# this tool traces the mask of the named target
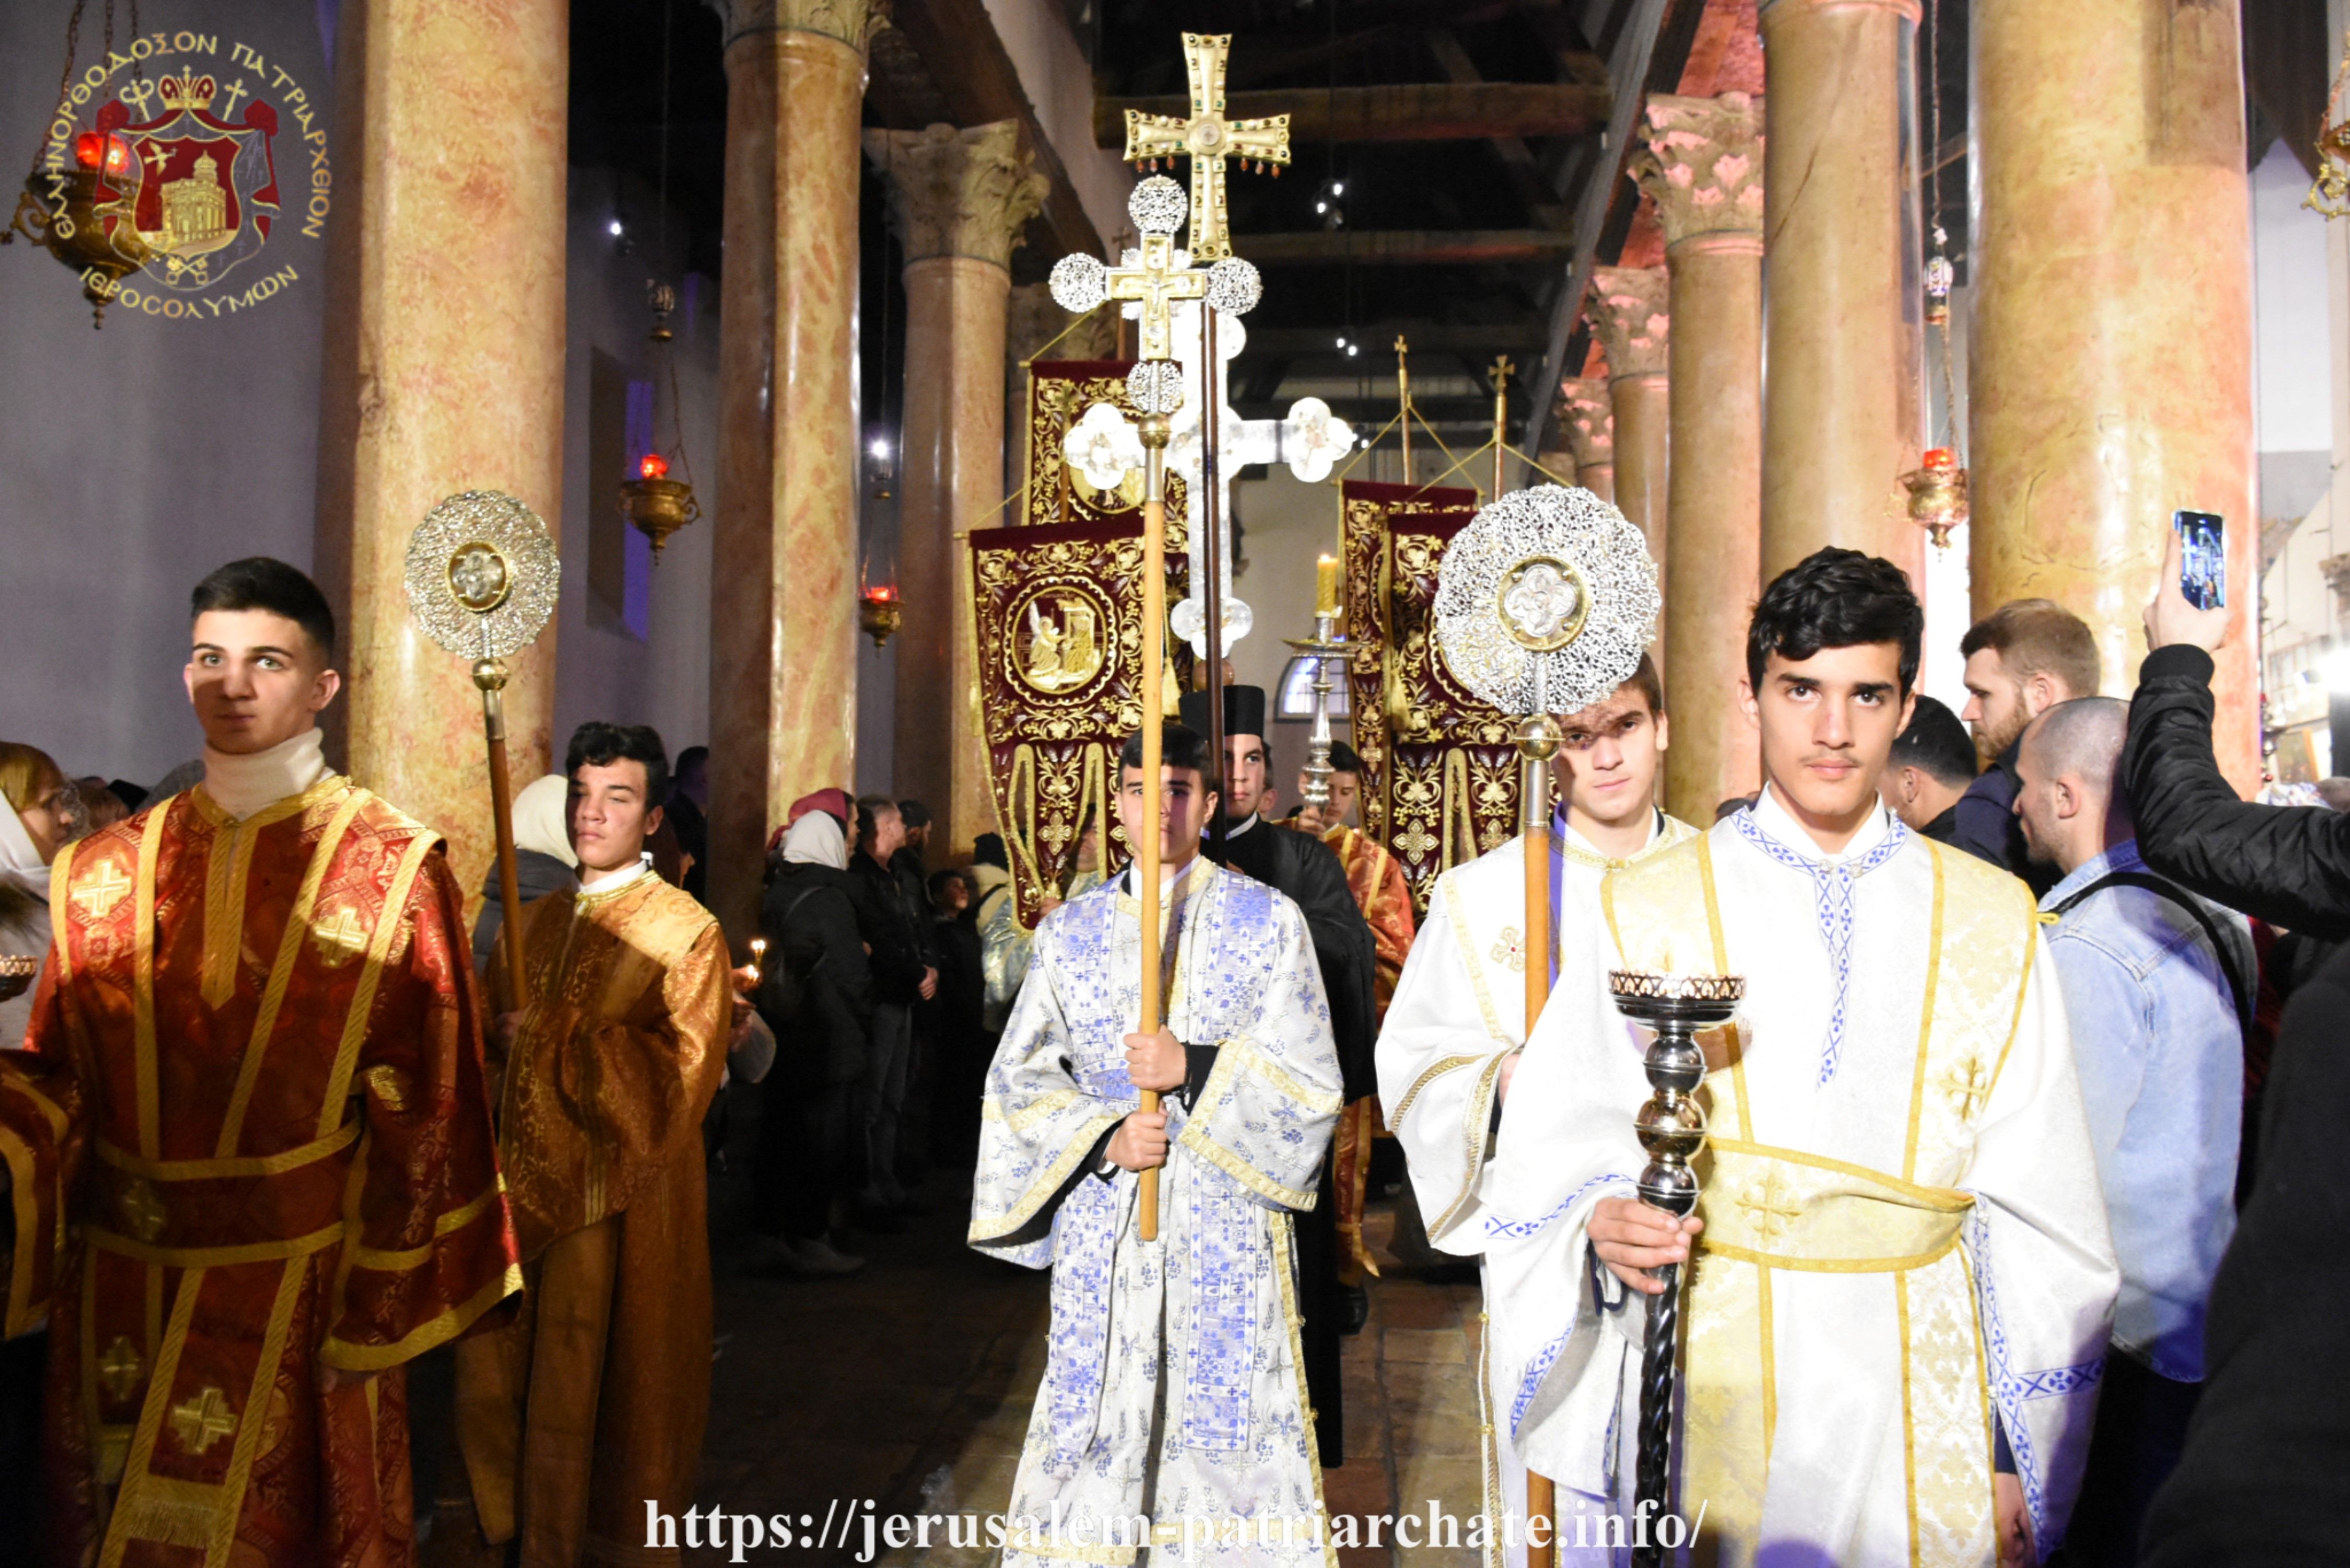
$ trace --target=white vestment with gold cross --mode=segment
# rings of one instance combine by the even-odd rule
[[[2079,1484],[2117,1279],[2062,1004],[2027,889],[2005,872],[1907,833],[1881,812],[1830,862],[1766,789],[1747,824],[1727,819],[1700,839],[1610,877],[1600,900],[1609,931],[1580,972],[1564,971],[1512,1091],[1484,1193],[1492,1366],[1503,1430],[1558,1488],[1563,1563],[1607,1560],[1576,1548],[1608,1537],[1607,1513],[1629,1511],[1645,1307],[1592,1258],[1585,1226],[1600,1198],[1630,1196],[1645,1158],[1633,1136],[1634,1115],[1648,1096],[1642,1036],[1615,1012],[1604,983],[1609,967],[1743,975],[1746,999],[1732,1027],[1707,1038],[1710,1147],[1699,1163],[1704,1230],[1683,1293],[1682,1381],[1674,1426],[1674,1503],[1684,1520],[1704,1513],[1696,1562],[1987,1565],[1993,1563],[1993,1446],[2003,1433],[2043,1554],[2057,1544]],[[1858,869],[1840,913],[1804,861]]]
[[[1440,877],[1399,981],[1376,1048],[1380,1099],[1388,1130],[1403,1144],[1415,1197],[1430,1242],[1446,1251],[1474,1256],[1489,1245],[1483,1188],[1492,1149],[1493,1114],[1502,1060],[1524,1042],[1524,840],[1522,835]],[[1587,968],[1587,954],[1606,940],[1598,893],[1608,872],[1696,836],[1693,827],[1659,813],[1649,842],[1627,860],[1611,859],[1563,825],[1553,826],[1553,929],[1561,976]],[[1491,1521],[1523,1515],[1523,1470],[1497,1414],[1489,1358],[1481,1356],[1484,1511]],[[1495,1528],[1484,1557],[1489,1565],[1503,1563],[1505,1531]],[[1522,1545],[1506,1560],[1523,1562]]]

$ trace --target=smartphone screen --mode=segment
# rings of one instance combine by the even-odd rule
[[[2187,510],[2174,512],[2174,525],[2182,542],[2180,587],[2183,597],[2201,610],[2220,607],[2226,605],[2224,522],[2220,514]]]

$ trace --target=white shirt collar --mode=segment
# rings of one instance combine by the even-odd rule
[[[242,822],[278,802],[306,792],[329,773],[323,757],[323,735],[314,727],[263,752],[248,754],[222,753],[206,745],[203,752],[204,775],[203,787],[213,801],[233,818]]]
[[[1831,864],[1858,858],[1875,849],[1891,830],[1891,817],[1880,803],[1872,810],[1845,848],[1835,855],[1826,855],[1814,838],[1778,799],[1775,787],[1766,783],[1752,811],[1755,826],[1802,857]]]
[[[1648,815],[1648,831],[1647,836],[1628,856],[1616,856],[1598,847],[1573,826],[1571,817],[1562,807],[1558,818],[1563,827],[1563,839],[1568,845],[1590,856],[1606,860],[1638,858],[1654,846],[1661,830],[1662,815],[1660,809],[1652,806]]]
[[[583,866],[580,890],[582,894],[602,895],[615,892],[632,884],[651,872],[650,860],[641,857],[633,865],[608,873],[588,872]]]
[[[1246,817],[1234,822],[1228,823],[1225,829],[1225,837],[1227,842],[1246,833],[1257,825],[1260,819],[1258,814],[1253,812]]]

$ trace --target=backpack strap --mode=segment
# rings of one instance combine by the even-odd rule
[[[2230,989],[2241,1030],[2249,1036],[2253,1020],[2253,986],[2239,974],[2229,945],[2225,942],[2218,924],[2192,896],[2176,883],[2147,871],[2119,870],[2109,873],[2063,900],[2049,912],[2060,918],[2095,894],[2114,887],[2128,887],[2149,892],[2186,913],[2202,930],[2210,944],[2214,957]]]

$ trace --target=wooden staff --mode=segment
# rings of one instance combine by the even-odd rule
[[[1147,452],[1144,513],[1143,614],[1140,686],[1143,829],[1134,847],[1140,912],[1140,992],[1138,1033],[1153,1033],[1161,1024],[1160,898],[1163,722],[1161,687],[1166,655],[1164,452],[1170,438],[1170,422],[1164,414],[1149,414],[1140,421],[1140,436]],[[1159,1229],[1159,1168],[1154,1166],[1140,1172],[1139,1231],[1143,1241],[1156,1241]],[[1139,1109],[1145,1113],[1159,1110],[1161,1098],[1157,1090],[1139,1090]]]
[[[529,1000],[525,982],[518,871],[512,817],[512,791],[506,750],[502,693],[509,673],[502,659],[482,659],[473,666],[473,679],[482,692],[502,909],[502,947],[506,960],[512,1009],[523,1009]]]
[[[1523,880],[1524,1041],[1530,1043],[1536,1023],[1550,995],[1552,937],[1550,763],[1565,742],[1563,731],[1545,708],[1539,664],[1535,677],[1536,711],[1521,723],[1516,735],[1522,756],[1520,819],[1524,855]],[[1527,1568],[1550,1568],[1555,1558],[1555,1489],[1554,1480],[1527,1467]],[[1539,1541],[1535,1528],[1537,1519],[1546,1525]]]

